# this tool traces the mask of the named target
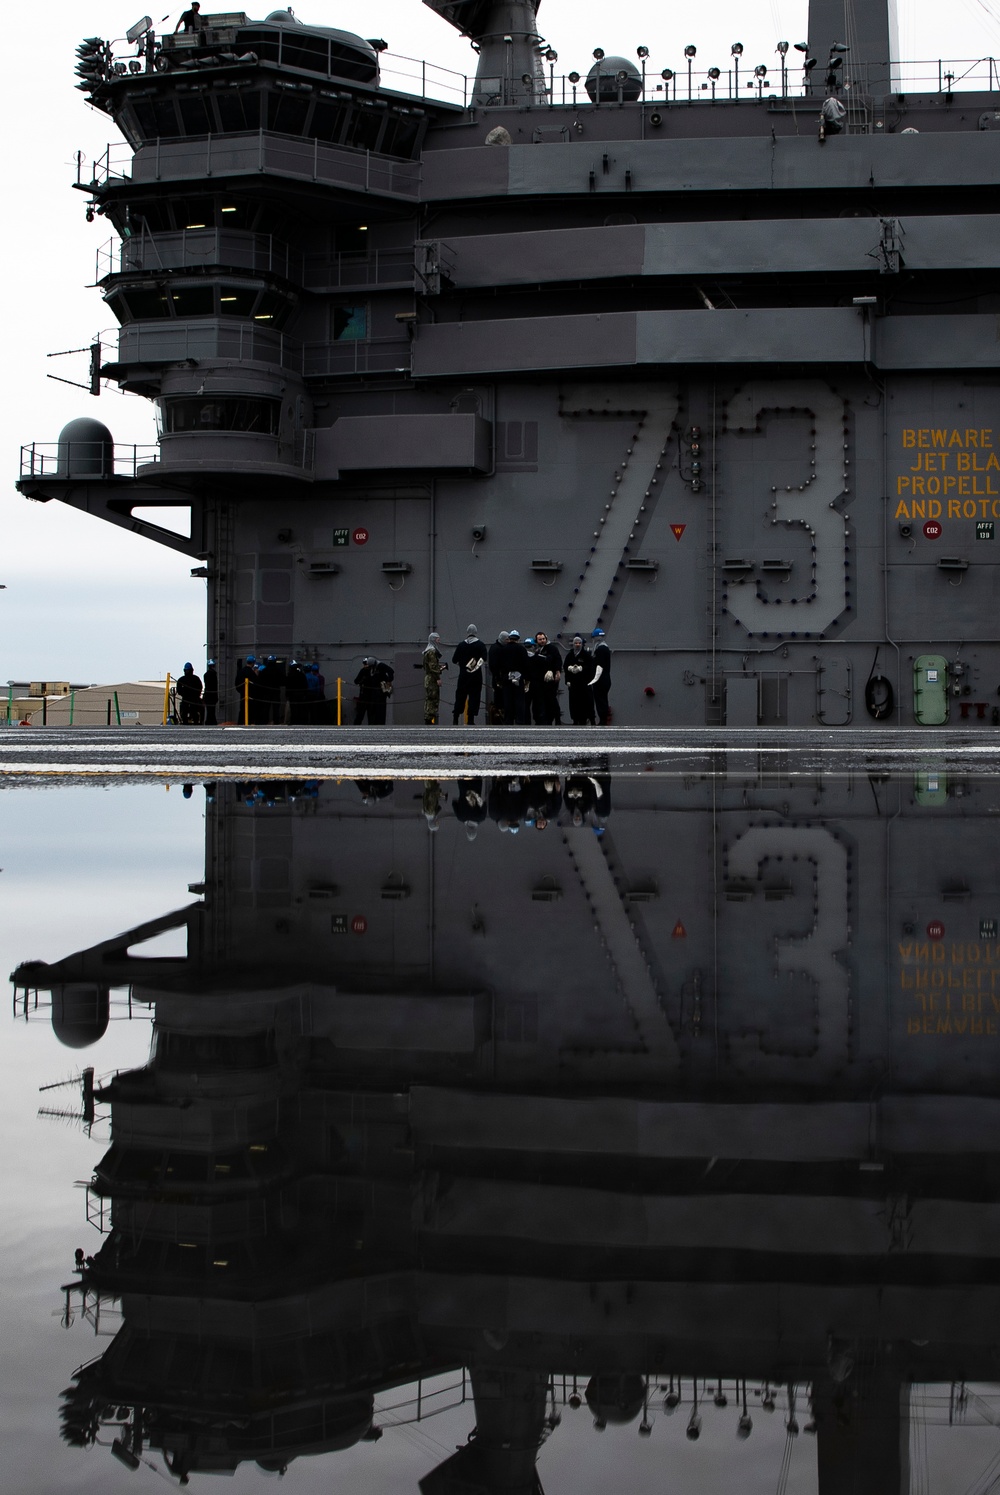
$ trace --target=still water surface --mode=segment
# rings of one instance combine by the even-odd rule
[[[4,969],[13,973],[6,1051],[2,1485],[20,1492],[127,1490],[230,1476],[227,1488],[449,1495],[641,1491],[987,1495],[1000,1475],[1000,1287],[1000,937],[1000,781],[927,771],[897,778],[739,772],[337,782],[10,789],[1,796]]]

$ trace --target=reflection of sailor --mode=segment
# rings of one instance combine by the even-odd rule
[[[595,807],[598,801],[599,787],[597,780],[590,776],[575,775],[567,777],[565,782],[564,795],[565,805],[571,816],[572,824],[577,827],[583,825],[586,814]]]
[[[435,832],[439,829],[441,809],[447,798],[439,780],[426,780],[422,797],[422,808],[429,832]]]
[[[467,824],[471,823],[478,824],[485,820],[487,813],[483,779],[479,778],[458,780],[456,795],[452,803],[453,811],[457,819]]]
[[[596,793],[593,811],[595,826],[601,826],[610,814],[611,810],[611,777],[607,775],[596,775],[592,781],[596,787]]]
[[[494,778],[489,793],[489,813],[501,831],[517,832],[528,810],[528,796],[526,790],[526,782],[518,776]]]
[[[392,780],[359,781],[355,781],[364,804],[371,804],[392,795],[394,786]]]
[[[550,821],[554,821],[558,817],[562,804],[562,797],[559,778],[554,774],[550,774],[526,779],[527,811],[527,818],[534,823],[536,829],[544,829]]]

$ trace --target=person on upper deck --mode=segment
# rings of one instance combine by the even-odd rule
[[[192,0],[191,7],[182,13],[175,28],[175,36],[183,27],[184,33],[202,32],[206,21],[200,15],[200,0]]]

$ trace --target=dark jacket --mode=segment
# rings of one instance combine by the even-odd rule
[[[285,680],[286,696],[289,703],[296,704],[304,702],[308,697],[309,692],[306,675],[299,665],[295,664],[288,667]]]
[[[556,644],[550,642],[538,649],[538,657],[546,659],[546,669],[562,674],[563,664],[562,656]]]
[[[571,647],[566,653],[563,668],[563,672],[568,688],[573,689],[589,685],[592,679],[594,671],[594,659],[588,648],[584,645],[577,656]]]
[[[522,678],[522,684],[526,676],[529,656],[526,648],[523,643],[518,640],[511,640],[507,647],[508,654],[507,661],[507,679],[518,673]]]
[[[384,662],[377,659],[373,665],[362,667],[354,681],[359,688],[359,699],[363,702],[377,701],[388,696],[389,691],[383,689],[383,685],[391,685],[394,678],[394,669]]]
[[[488,664],[495,688],[501,687],[506,680],[510,655],[510,642],[502,643],[499,639],[489,646],[488,655]]]
[[[603,672],[601,683],[605,688],[611,683],[611,650],[605,641],[601,640],[593,650],[593,658],[594,666],[600,666]]]
[[[482,679],[482,667],[488,660],[488,652],[485,645],[479,639],[471,640],[466,639],[459,643],[454,652],[452,662],[459,665],[461,674],[478,674]]]
[[[178,678],[176,684],[177,695],[183,700],[199,701],[202,696],[202,680],[192,671],[182,673]]]
[[[206,670],[204,678],[203,700],[208,704],[217,704],[219,696],[218,674],[215,667],[209,666]]]

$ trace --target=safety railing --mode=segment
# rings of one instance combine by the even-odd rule
[[[263,130],[154,139],[141,146],[132,158],[132,179],[148,184],[157,181],[268,173],[383,195],[415,199],[419,190],[420,163],[381,155],[365,149],[330,144],[314,139]],[[102,168],[103,158],[95,164],[95,172]]]
[[[120,142],[109,144],[101,155],[91,160],[83,151],[76,151],[76,185],[80,187],[101,188],[111,180],[130,180],[129,168],[133,158],[133,151],[127,144]]]
[[[343,375],[382,372],[409,373],[411,353],[409,339],[386,338],[367,340],[348,340],[331,343],[311,343],[305,345],[302,371],[305,376]]]
[[[130,444],[73,440],[43,443],[35,441],[20,447],[20,478],[43,478],[64,477],[83,478],[138,477],[139,469],[158,459],[159,449],[155,444]]]
[[[473,79],[468,76],[423,60],[386,52],[380,55],[380,87],[426,99],[466,106],[472,94]]]
[[[364,288],[389,285],[412,285],[414,276],[412,249],[378,249],[368,254],[345,252],[331,255],[319,253],[307,254],[305,258],[303,284],[311,290],[326,290]]]
[[[273,235],[236,230],[210,228],[151,233],[144,226],[140,232],[122,241],[110,240],[97,252],[96,278],[99,282],[113,274],[218,266],[256,274],[274,274],[300,284],[302,279],[302,256]]]
[[[623,102],[631,101],[637,83],[639,99],[649,103],[712,99],[732,101],[747,98],[824,96],[828,58],[819,56],[813,69],[804,69],[805,56],[786,49],[754,63],[742,53],[721,58],[718,66],[694,68],[694,58],[660,59],[668,65],[659,66],[649,57],[641,57],[637,49],[636,77],[619,79],[610,68],[601,74],[601,104],[618,103],[619,83]],[[895,61],[889,66],[895,92],[997,91],[1000,87],[1000,66],[992,56],[974,59]],[[381,84],[428,99],[469,105],[475,93],[474,79],[420,60],[384,53],[381,59]],[[589,105],[586,80],[593,63],[588,59],[579,73],[556,74],[552,63],[543,70],[545,101],[551,105]],[[867,93],[873,69],[851,63],[847,56],[836,71],[843,73],[843,88]],[[524,102],[521,80],[500,80],[500,102]]]
[[[189,361],[231,359],[240,362],[261,362],[276,365],[294,372],[302,372],[303,349],[300,341],[276,330],[264,328],[255,323],[206,318],[188,322],[169,320],[128,324],[119,330],[118,363],[159,365]]]
[[[376,1422],[383,1428],[418,1422],[464,1404],[471,1396],[471,1384],[465,1367],[459,1371],[416,1380],[377,1397],[374,1410]]]
[[[413,284],[413,256],[410,248],[376,249],[371,252],[311,253],[304,255],[272,235],[225,229],[189,229],[153,234],[144,229],[124,241],[110,239],[97,250],[95,276],[98,283],[113,275],[145,272],[174,271],[210,266],[256,274],[273,274],[313,290],[360,288]]]

